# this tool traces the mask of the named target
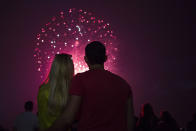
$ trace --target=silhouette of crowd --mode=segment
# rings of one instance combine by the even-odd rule
[[[182,128],[180,128],[176,121],[172,116],[170,112],[166,111],[162,111],[160,112],[160,116],[158,117],[154,114],[152,106],[150,103],[145,103],[147,104],[143,104],[142,107],[139,117],[135,116],[134,119],[135,119],[134,126],[134,130],[132,131],[196,131],[196,113],[194,113],[192,117],[193,117],[191,121],[187,123],[186,127]],[[75,121],[72,126],[72,127],[71,131],[77,131],[77,121]],[[0,124],[0,131],[8,131],[10,130],[3,128]],[[34,121],[34,117],[33,119],[32,116],[28,116],[27,120],[28,119]],[[16,125],[13,130],[16,131],[20,131],[22,129],[17,129]],[[29,107],[26,107],[25,112],[27,112],[30,110],[30,112],[32,112],[32,108],[30,109],[28,110],[27,108]],[[26,124],[23,120],[21,124],[19,125]],[[29,103],[33,103],[29,101],[25,103],[26,105]],[[31,125],[27,125],[31,128],[33,128],[33,126]],[[38,129],[34,128],[34,131]],[[21,115],[20,113],[19,117]],[[24,116],[24,113],[23,114]]]
[[[162,111],[160,112],[160,116],[158,117],[154,114],[152,106],[150,103],[147,103],[142,105],[142,109],[139,118],[135,117],[135,126],[134,131],[196,131],[196,113],[194,114],[193,115],[193,119],[189,122],[187,123],[186,127],[180,127],[177,122],[173,117],[169,111]]]
[[[159,118],[154,115],[152,106],[148,103],[146,104],[144,104],[142,109],[141,114],[142,114],[136,123],[136,126],[135,131],[196,131],[196,114],[193,115],[193,120],[187,123],[186,127],[180,127],[177,122],[173,117],[169,111],[162,111],[161,110]]]
[[[168,111],[162,111],[160,112],[160,116],[159,118],[154,114],[153,109],[151,105],[152,104],[147,103],[142,106],[142,110],[141,111],[140,116],[137,122],[136,121],[136,126],[135,130],[138,131],[180,131],[180,129],[176,121]]]

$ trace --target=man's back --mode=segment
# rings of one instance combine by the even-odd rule
[[[37,115],[35,115],[31,112],[26,112],[22,113],[18,116],[17,117],[15,121],[14,126],[17,130],[18,131],[35,131],[33,130],[38,129],[38,120],[36,116]]]
[[[126,121],[126,112],[127,110],[126,103],[130,94],[131,94],[131,90],[129,86],[123,79],[118,76],[111,73],[111,72],[104,70],[98,69],[96,70],[91,70],[77,75],[73,78],[72,85],[70,89],[70,93],[71,95],[75,95],[82,96],[82,104],[80,109],[79,118],[79,128],[78,126],[79,131],[125,131],[127,130]]]

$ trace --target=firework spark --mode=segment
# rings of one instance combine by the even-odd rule
[[[105,65],[106,69],[112,70],[116,62],[118,49],[116,42],[116,37],[109,23],[105,22],[102,18],[95,17],[92,13],[83,10],[69,9],[70,10],[60,12],[57,16],[53,17],[49,22],[42,27],[40,33],[37,34],[36,41],[36,45],[34,49],[34,55],[36,66],[36,68],[40,73],[41,78],[44,78],[49,70],[52,61],[55,54],[64,53],[68,53],[72,55],[74,63],[75,73],[83,72],[89,69],[83,59],[84,57],[84,49],[87,44],[92,41],[101,41],[105,45],[107,50],[108,60]]]

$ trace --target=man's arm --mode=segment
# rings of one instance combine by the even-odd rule
[[[64,111],[60,117],[61,118],[58,118],[52,126],[52,127],[47,130],[48,131],[61,131],[67,129],[69,129],[71,125],[74,120],[76,115],[79,110],[79,109],[81,102],[82,98],[81,96],[71,95],[69,99],[66,107]]]
[[[134,118],[134,114],[133,99],[132,94],[131,94],[128,99],[127,102],[127,127],[128,131],[133,131],[134,129],[134,124],[135,122]]]

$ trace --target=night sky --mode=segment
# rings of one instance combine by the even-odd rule
[[[8,1],[5,3],[1,3],[0,7],[1,16],[0,20],[1,30],[1,39],[0,56],[1,62],[0,66],[1,72],[0,78],[1,82],[0,101],[0,125],[7,127],[11,127],[16,115],[24,110],[23,107],[25,101],[32,100],[36,103],[38,88],[41,82],[39,74],[36,70],[33,58],[33,51],[36,38],[36,34],[40,31],[41,27],[49,21],[51,17],[57,15],[60,11],[71,8],[85,9],[109,21],[118,38],[119,48],[118,70],[116,73],[120,75],[128,81],[132,87],[134,98],[135,112],[137,116],[139,115],[141,104],[148,102],[152,103],[156,114],[158,115],[160,110],[167,110],[171,112],[174,117],[181,126],[185,125],[187,121],[191,119],[191,115],[196,111],[196,60],[195,44],[196,24],[194,10],[196,7],[192,1],[180,0],[140,0],[127,2],[120,0],[116,0],[102,1],[98,0],[86,1],[66,0],[62,1],[58,0],[43,0],[42,2],[33,0],[35,1],[15,2]]]

